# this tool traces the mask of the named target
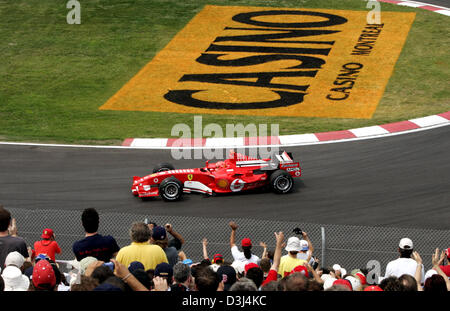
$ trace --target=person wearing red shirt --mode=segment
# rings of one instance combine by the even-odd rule
[[[49,228],[45,228],[41,236],[42,240],[34,242],[34,248],[36,255],[42,254],[46,254],[51,260],[55,261],[55,254],[60,254],[61,250],[58,244],[55,240],[55,236],[53,230]]]

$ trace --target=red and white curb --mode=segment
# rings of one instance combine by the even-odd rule
[[[441,114],[381,125],[358,128],[347,130],[307,134],[260,137],[236,137],[214,138],[195,138],[190,139],[180,138],[127,138],[121,146],[135,148],[205,148],[233,148],[257,146],[284,146],[303,145],[323,143],[340,142],[359,139],[363,139],[376,138],[401,134],[450,125],[450,111]]]
[[[377,0],[380,2],[395,4],[397,5],[423,9],[431,11],[448,16],[450,16],[450,9],[445,7],[439,6],[433,4],[429,4],[421,2],[413,1],[406,1],[386,0]]]

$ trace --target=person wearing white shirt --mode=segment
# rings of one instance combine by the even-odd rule
[[[385,278],[392,276],[399,277],[405,274],[411,275],[414,278],[417,266],[417,262],[411,258],[413,251],[413,243],[411,239],[407,238],[401,238],[398,249],[400,256],[399,258],[388,263],[386,267]],[[421,280],[424,280],[424,270],[422,264],[422,273]]]
[[[229,224],[232,230],[231,232],[230,241],[231,252],[234,260],[234,262],[239,262],[244,265],[250,263],[254,263],[259,265],[260,261],[260,258],[251,252],[252,244],[251,240],[248,238],[244,238],[241,243],[242,251],[239,250],[235,242],[236,231],[238,227],[235,222],[230,222]]]

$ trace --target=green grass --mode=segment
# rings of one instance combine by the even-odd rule
[[[81,1],[81,25],[67,25],[66,20],[66,1],[43,0],[37,1],[11,0],[0,0],[0,139],[10,141],[32,141],[70,143],[118,144],[126,137],[168,137],[173,125],[180,122],[192,124],[194,115],[144,112],[103,111],[97,110],[166,45],[171,39],[205,4],[348,9],[365,10],[366,1],[356,0],[310,0],[306,1],[232,0],[182,0],[97,0]],[[449,17],[426,11],[382,3],[382,9],[392,11],[416,11],[417,15],[403,50],[381,101],[372,119],[346,119],[279,117],[275,118],[222,115],[203,115],[203,123],[217,123],[221,125],[228,123],[279,123],[281,135],[346,129],[398,121],[444,112],[450,110],[450,90],[448,86],[450,79],[450,28]]]

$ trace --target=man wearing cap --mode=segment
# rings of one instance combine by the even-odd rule
[[[53,230],[49,228],[45,228],[41,236],[42,240],[34,242],[34,249],[36,254],[46,254],[51,260],[55,261],[55,254],[60,254],[61,250],[58,244],[55,240],[55,236]]]
[[[173,267],[178,261],[178,252],[177,248],[173,246],[169,246],[168,235],[167,237],[167,232],[174,234],[175,230],[174,232],[171,224],[166,224],[165,227],[157,226],[153,227],[151,236],[150,243],[161,247],[165,253],[169,264]],[[176,235],[181,237],[177,232]]]
[[[33,286],[36,291],[55,291],[57,283],[55,272],[51,264],[46,259],[40,259],[33,268],[32,281]]]
[[[172,285],[173,281],[173,271],[174,273],[172,266],[166,262],[164,262],[157,265],[154,270],[154,277],[160,277],[166,280],[169,287]]]
[[[139,261],[145,266],[145,270],[154,269],[159,263],[168,263],[167,256],[161,247],[156,245],[152,245],[148,242],[151,236],[151,232],[148,226],[142,222],[136,222],[132,224],[130,231],[130,235],[132,242],[131,244],[122,248],[118,253],[116,259],[117,261],[127,267],[134,261]]]
[[[308,262],[302,259],[298,259],[297,256],[298,252],[300,252],[301,248],[301,243],[299,238],[295,237],[290,237],[287,242],[285,250],[289,253],[281,258],[279,267],[278,272],[282,277],[289,275],[293,269],[300,265],[304,265]]]
[[[402,238],[399,243],[398,249],[400,256],[398,259],[392,261],[387,264],[386,269],[385,278],[392,276],[399,277],[405,274],[411,275],[414,278],[417,266],[417,262],[411,258],[413,251],[413,243],[411,239],[407,238]],[[422,270],[421,280],[424,280],[424,269],[422,264]]]
[[[4,268],[4,263],[7,256],[10,252],[17,251],[21,254],[26,258],[30,257],[29,256],[26,243],[23,239],[17,236],[17,228],[15,219],[12,219],[9,211],[5,209],[0,204],[0,268]]]
[[[312,243],[307,233],[306,232],[302,232],[303,239],[301,240],[300,241],[301,249],[299,253],[297,254],[297,258],[300,259],[307,261],[308,263],[312,265],[314,263],[314,259],[312,257],[313,251],[314,253],[314,248]]]
[[[251,250],[252,246],[252,242],[250,238],[244,238],[241,242],[241,246],[244,251],[240,252],[235,242],[235,237],[238,226],[235,222],[230,222],[229,225],[231,229],[230,242],[231,251],[234,261],[241,262],[245,264],[252,263],[259,264],[260,258],[252,253]]]

